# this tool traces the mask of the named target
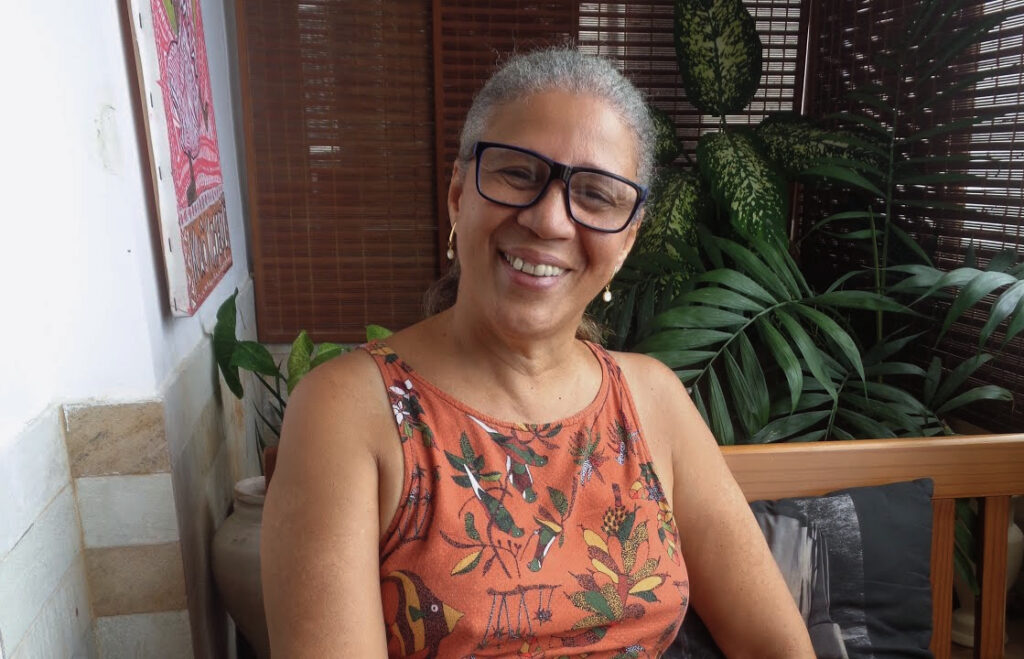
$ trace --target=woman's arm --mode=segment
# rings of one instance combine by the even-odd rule
[[[376,369],[367,355],[356,353],[337,358],[306,376],[290,397],[282,430],[277,466],[264,508],[261,549],[261,574],[272,655],[291,658],[336,656],[387,657],[379,578],[378,448],[382,436],[379,410],[389,411],[382,388],[376,385]],[[393,420],[385,414],[384,419],[393,430]]]
[[[710,431],[675,374],[655,360],[639,355],[632,355],[621,361],[632,363],[627,370],[647,438],[657,461],[660,452],[662,474],[669,466],[664,463],[670,459],[673,513],[679,530],[682,553],[689,575],[691,603],[727,657],[785,658],[814,657],[806,626],[769,550],[761,532]]]

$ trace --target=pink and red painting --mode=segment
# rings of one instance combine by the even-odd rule
[[[231,265],[232,256],[208,63],[199,0],[130,0],[139,75],[145,105],[150,152],[165,262],[167,266],[171,309],[174,315],[193,315]]]

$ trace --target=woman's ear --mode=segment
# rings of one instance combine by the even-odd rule
[[[453,166],[452,178],[449,186],[447,202],[449,219],[454,224],[457,218],[461,205],[461,199],[464,188],[464,171],[457,160]]]

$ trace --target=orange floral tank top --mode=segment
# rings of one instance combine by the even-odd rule
[[[659,656],[674,638],[687,607],[689,588],[675,524],[639,427],[637,414],[620,368],[603,348],[588,344],[602,366],[602,381],[598,395],[582,412],[558,422],[540,425],[501,421],[465,406],[420,377],[389,347],[379,341],[362,347],[375,359],[385,382],[402,444],[405,472],[401,503],[380,544],[380,575],[389,653],[393,657],[561,657],[626,658]]]

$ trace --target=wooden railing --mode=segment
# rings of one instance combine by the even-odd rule
[[[882,484],[926,477],[934,480],[931,567],[933,614],[932,651],[937,659],[947,659],[950,655],[952,612],[955,498],[977,497],[980,504],[981,535],[978,574],[981,592],[976,608],[974,656],[986,659],[1003,656],[1006,602],[1006,557],[1011,495],[1024,494],[1024,434],[881,440],[864,440],[724,447],[722,451],[748,500],[817,495],[842,488]]]

